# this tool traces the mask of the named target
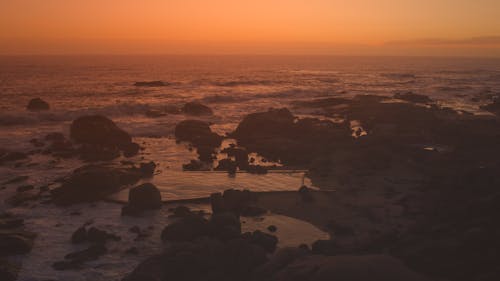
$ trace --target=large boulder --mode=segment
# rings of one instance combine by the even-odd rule
[[[213,115],[213,111],[207,106],[197,102],[187,102],[182,108],[182,112],[189,115],[199,116],[206,115]]]
[[[157,187],[150,183],[146,183],[130,189],[129,194],[129,205],[135,208],[140,209],[155,209],[160,208],[162,203],[161,200],[161,196],[160,192]]]
[[[27,109],[30,111],[38,111],[49,110],[50,108],[49,104],[45,101],[40,98],[34,98],[30,100],[27,106]]]
[[[129,134],[117,126],[113,121],[106,117],[98,115],[81,116],[72,122],[70,129],[70,136],[75,142],[85,144],[107,146],[119,146],[131,144],[131,138]]]
[[[129,200],[127,205],[123,207],[122,211],[122,215],[135,215],[140,213],[145,210],[152,209],[156,209],[160,208],[162,203],[161,198],[160,192],[157,187],[150,183],[146,183],[135,187],[129,190]]]
[[[56,204],[65,205],[100,200],[119,190],[125,185],[133,184],[145,176],[139,168],[117,168],[100,165],[86,165],[75,170],[69,177],[65,179],[60,187],[51,191],[52,198]]]
[[[176,125],[175,132],[175,136],[177,140],[191,142],[195,146],[202,146],[217,147],[221,144],[223,137],[211,131],[209,124],[205,122],[198,120],[185,120]]]

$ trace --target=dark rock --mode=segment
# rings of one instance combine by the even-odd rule
[[[140,166],[140,170],[141,172],[144,177],[152,177],[154,174],[156,168],[156,164],[152,161],[151,161],[147,163],[141,163]]]
[[[175,136],[177,140],[182,141],[186,141],[191,142],[195,146],[203,146],[216,147],[220,146],[223,138],[217,134],[211,131],[209,124],[205,122],[198,120],[185,120],[177,124],[175,130]]]
[[[52,267],[56,270],[64,270],[75,269],[80,268],[82,264],[88,261],[96,260],[101,256],[105,254],[107,250],[103,243],[98,243],[90,246],[86,249],[68,254],[65,256],[65,260],[53,263]]]
[[[277,243],[278,243],[278,239],[276,236],[262,232],[258,230],[257,230],[252,233],[245,233],[241,236],[245,239],[251,243],[258,245],[264,249],[267,252],[271,253],[275,251]]]
[[[72,234],[71,241],[74,244],[78,244],[87,241],[87,231],[85,227],[80,227]]]
[[[231,147],[229,147],[222,150],[221,153],[225,153],[230,157],[234,157],[237,166],[242,170],[243,170],[247,169],[249,160],[248,153],[245,149],[241,148]]]
[[[22,152],[14,152],[4,151],[0,150],[0,164],[2,164],[6,162],[13,162],[26,159],[28,158],[28,155]]]
[[[190,163],[182,165],[184,171],[206,171],[210,170],[210,169],[205,162],[198,160],[191,160]]]
[[[267,227],[268,231],[272,232],[276,232],[277,231],[277,227],[275,225],[271,225]]]
[[[312,245],[312,249],[311,249],[313,254],[328,255],[335,255],[339,254],[339,247],[335,241],[333,240],[316,240]]]
[[[161,237],[162,241],[191,241],[202,236],[206,236],[210,233],[210,229],[207,220],[202,217],[198,216],[190,216],[181,219],[166,226],[161,233]]]
[[[210,198],[213,213],[224,212],[232,212],[239,216],[244,209],[252,204],[256,199],[255,194],[253,194],[247,190],[242,191],[238,190],[230,189],[225,191],[222,195],[217,193],[212,194]],[[250,208],[249,211],[253,211]]]
[[[139,81],[134,83],[134,86],[139,87],[162,87],[171,85],[169,83],[157,80],[158,81]]]
[[[32,233],[21,230],[17,231],[0,232],[0,255],[4,256],[6,255],[10,255],[25,254],[30,252],[33,246],[33,240],[36,235]]]
[[[59,141],[63,141],[65,140],[65,136],[61,133],[57,132],[54,132],[50,133],[45,136],[45,140],[48,141],[54,142]]]
[[[241,224],[239,218],[232,213],[216,213],[218,214],[213,214],[209,222],[210,231],[210,235],[219,239],[226,240],[237,238],[241,235]]]
[[[209,107],[197,102],[188,102],[181,109],[183,113],[190,115],[198,116],[207,115],[213,115],[213,112]]]
[[[87,202],[99,200],[119,190],[122,186],[135,183],[144,176],[139,169],[133,168],[115,168],[97,165],[87,165],[77,169],[66,179],[60,187],[51,190],[51,194],[53,199],[56,204],[67,205],[83,202]]]
[[[218,162],[218,166],[214,169],[216,170],[219,171],[226,171],[230,174],[235,174],[237,170],[237,166],[238,166],[236,162],[228,158],[227,159],[223,159]]]
[[[281,281],[298,280],[320,281],[321,280],[359,280],[410,281],[425,281],[429,279],[411,270],[400,261],[392,257],[384,255],[366,255],[358,256],[348,255],[332,256],[328,257],[313,255],[311,256],[306,256],[296,259],[284,268],[273,275],[269,280]]]
[[[27,106],[27,109],[30,111],[38,111],[49,110],[50,108],[49,104],[45,101],[39,98],[34,98],[30,100]]]
[[[7,260],[3,259],[0,259],[0,280],[5,281],[13,281],[17,280],[19,270],[19,266],[12,263]]]
[[[417,94],[410,92],[406,92],[408,93],[396,93],[394,96],[395,99],[398,99],[411,102],[418,103],[424,103],[424,104],[433,102],[433,100],[429,98],[429,97],[425,95]]]
[[[87,240],[94,243],[99,244],[104,244],[107,240],[120,241],[121,239],[119,236],[112,234],[94,227],[91,227],[87,232]]]
[[[160,208],[162,204],[160,191],[153,184],[149,183],[143,184],[130,189],[129,194],[129,199],[128,204],[133,207],[141,210],[152,209],[156,209]]]
[[[246,167],[246,171],[249,173],[254,174],[266,174],[268,173],[268,169],[266,167],[259,165],[249,165]]]
[[[108,147],[120,147],[130,145],[131,141],[130,135],[126,132],[118,127],[112,120],[100,115],[89,115],[87,116],[80,117],[73,121],[70,128],[70,135],[73,140],[78,143],[101,146]]]
[[[240,215],[246,217],[250,217],[261,216],[267,213],[267,210],[261,207],[254,205],[248,205],[241,208]]]
[[[312,202],[314,199],[312,194],[312,190],[306,186],[305,185],[300,187],[298,192],[301,197],[302,201],[307,202]]]
[[[173,212],[173,216],[181,218],[189,216],[193,216],[194,214],[188,207],[184,206],[178,206],[171,210]]]
[[[18,192],[23,192],[31,190],[35,189],[34,188],[34,186],[32,185],[22,185],[24,186],[20,186],[15,190]]]
[[[140,148],[139,144],[131,142],[131,143],[121,145],[120,147],[123,151],[124,156],[127,157],[132,157],[138,154]]]

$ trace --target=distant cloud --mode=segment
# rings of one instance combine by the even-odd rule
[[[481,37],[477,37],[457,39],[430,38],[410,40],[389,41],[385,43],[385,45],[400,46],[412,45],[427,46],[455,45],[466,46],[475,46],[479,45],[488,46],[500,46],[500,36],[485,36]]]

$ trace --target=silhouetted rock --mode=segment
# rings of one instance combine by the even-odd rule
[[[30,100],[27,106],[27,109],[30,111],[38,111],[49,110],[50,108],[49,104],[45,101],[39,98],[34,98]]]
[[[140,148],[139,144],[131,142],[131,143],[121,145],[120,148],[122,149],[124,157],[132,157],[138,154]]]
[[[157,80],[155,81],[139,81],[134,83],[134,86],[139,87],[159,87],[168,86],[171,84],[161,81]]]
[[[93,145],[108,146],[119,147],[122,145],[126,145],[131,143],[131,138],[129,134],[117,126],[113,121],[106,117],[99,115],[89,115],[87,116],[80,117],[73,121],[70,128],[70,136],[75,142],[80,143]]]
[[[188,216],[172,223],[166,226],[163,230],[161,234],[161,239],[164,241],[191,241],[197,238],[208,235],[210,233],[210,229],[207,220],[200,216]]]
[[[232,213],[218,213],[211,216],[209,223],[209,229],[210,227],[209,235],[216,238],[223,240],[227,240],[237,238],[241,235],[241,225],[240,221],[238,217]]]
[[[213,115],[213,111],[207,106],[197,102],[188,102],[181,109],[183,113],[190,115],[198,116],[209,115]]]
[[[78,269],[84,263],[88,261],[96,260],[107,252],[107,250],[104,244],[99,243],[97,244],[93,244],[86,249],[68,254],[65,256],[65,260],[53,263],[52,267],[56,270],[63,270]]]
[[[144,176],[142,169],[132,168],[115,168],[106,166],[94,165],[87,165],[77,169],[63,181],[62,186],[50,191],[53,199],[56,204],[65,205],[99,200],[119,190],[122,186],[135,183]]]
[[[211,205],[213,213],[231,212],[239,216],[247,207],[247,214],[254,213],[256,209],[254,207],[248,207],[252,206],[256,199],[254,194],[247,190],[239,191],[241,190],[228,189],[223,194],[215,193],[210,196]],[[258,213],[262,213],[262,209],[259,208]],[[255,209],[253,210],[251,208]]]
[[[216,147],[220,146],[222,141],[222,137],[215,133],[211,131],[209,124],[205,122],[198,120],[185,120],[176,125],[175,132],[175,136],[177,140],[182,141],[186,141],[190,142],[195,146],[204,146]]]
[[[33,233],[22,230],[13,230],[11,231],[6,231],[0,232],[0,252],[2,256],[9,255],[25,254],[31,251],[33,245],[33,241],[36,235]]]
[[[146,183],[135,187],[129,190],[129,200],[127,205],[122,210],[122,215],[134,215],[140,213],[145,210],[152,209],[156,209],[160,208],[162,203],[160,191],[152,183]]]
[[[226,171],[230,174],[235,174],[237,170],[237,163],[234,161],[228,158],[227,159],[223,159],[218,162],[218,166],[215,169],[215,170],[220,171]]]
[[[98,229],[94,227],[91,227],[87,232],[87,240],[90,242],[98,244],[104,244],[107,240],[120,241],[121,239],[120,237],[114,234]]]
[[[245,233],[242,235],[243,239],[244,239],[250,242],[250,243],[258,245],[268,252],[271,253],[275,251],[277,243],[278,243],[278,239],[276,236],[262,232],[258,230],[257,230],[252,233]]]

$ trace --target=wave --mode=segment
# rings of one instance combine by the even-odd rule
[[[412,73],[382,73],[381,76],[387,78],[396,80],[411,79],[416,79],[416,75]]]

